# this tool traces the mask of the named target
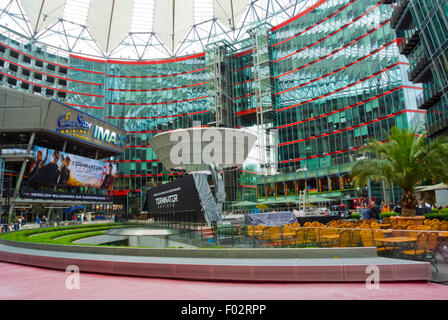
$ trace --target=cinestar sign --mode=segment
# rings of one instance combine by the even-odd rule
[[[104,129],[103,127],[96,125],[95,125],[93,133],[93,138],[110,143],[124,147],[124,142],[126,139],[126,137],[108,129]]]
[[[72,120],[71,117],[71,113],[69,112],[66,114],[61,115],[58,119],[58,126],[57,131],[62,131],[76,129],[89,131],[91,126],[92,126],[92,123],[85,120],[83,115],[79,115],[77,116],[77,120]]]

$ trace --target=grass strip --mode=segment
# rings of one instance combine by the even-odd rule
[[[84,244],[77,244],[72,242],[85,238],[102,235],[106,232],[104,231],[97,231],[95,232],[86,232],[81,234],[77,234],[66,236],[66,237],[55,240],[53,240],[52,244],[72,245],[86,245]]]
[[[90,228],[88,229],[68,230],[53,232],[46,233],[42,234],[32,237],[28,237],[24,240],[25,242],[46,243],[54,243],[58,242],[56,238],[58,238],[66,236],[77,235],[86,233],[97,232],[101,231],[104,232],[114,227],[111,226],[105,226],[107,227]]]
[[[112,228],[121,227],[128,224],[122,224],[110,223],[108,224],[77,225],[73,226],[54,227],[38,229],[25,230],[21,231],[4,233],[0,234],[0,238],[2,239],[14,241],[33,242],[41,242],[40,239],[49,239],[53,238],[74,232],[75,233],[97,230],[100,228],[106,228],[110,229]]]

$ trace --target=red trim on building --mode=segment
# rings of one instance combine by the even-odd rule
[[[299,121],[292,123],[286,124],[278,127],[278,129],[280,129],[300,124],[321,118],[325,117],[344,111],[358,106],[369,102],[380,98],[394,92],[404,88],[423,90],[422,88],[406,86],[400,86],[398,87],[393,89],[376,96],[370,98],[359,102],[350,106],[349,106],[324,114],[314,117]]]
[[[104,84],[100,83],[95,83],[83,81],[67,78],[60,76],[43,72],[39,70],[32,69],[20,64],[13,61],[11,61],[3,57],[0,57],[0,59],[5,61],[9,63],[17,66],[30,71],[40,74],[53,77],[56,78],[68,81],[71,81],[86,84],[93,85],[104,86]]]
[[[236,116],[240,116],[256,113],[256,108],[252,108],[250,109],[238,111],[236,112]]]
[[[143,133],[157,133],[168,132],[176,130],[177,129],[173,129],[169,130],[154,130],[138,131],[127,131],[128,134]],[[208,127],[208,125],[201,125],[203,126],[195,127],[191,127],[194,128],[201,128]]]
[[[327,74],[294,87],[281,91],[274,93],[278,95],[294,90],[298,89],[330,76],[335,74],[348,68],[364,60],[377,53],[391,45],[396,42],[397,42],[398,39],[396,39],[376,49],[367,55],[357,59],[349,64],[345,66],[335,70]]]
[[[249,97],[255,95],[255,93],[249,93],[251,94],[247,94],[243,96],[237,97],[234,99],[236,100]]]
[[[81,69],[76,68],[65,65],[63,65],[45,60],[38,58],[23,52],[19,50],[9,46],[5,44],[0,42],[0,45],[4,46],[23,55],[33,59],[53,65],[69,69],[76,70],[84,72],[99,74],[106,74],[103,72],[93,71]]]
[[[313,102],[320,99],[334,94],[349,88],[365,81],[372,78],[393,68],[399,65],[409,65],[408,63],[402,62],[398,62],[394,64],[369,76],[360,80],[357,81],[344,87],[331,92],[309,100],[293,105],[276,110],[276,112],[278,112],[297,107],[307,103]]]
[[[179,62],[198,58],[203,57],[205,56],[205,52],[201,52],[203,53],[199,53],[187,56],[174,58],[158,60],[137,61],[117,60],[107,60],[107,63],[112,64],[136,65],[150,65],[165,64]]]
[[[112,190],[112,196],[126,196],[128,193],[133,192],[141,192],[141,190]]]
[[[86,56],[81,56],[73,54],[70,54],[70,57],[73,58],[77,59],[82,60],[93,62],[100,63],[105,63],[108,61],[104,59],[91,58]]]
[[[274,32],[287,25],[293,22],[311,12],[320,6],[328,1],[329,0],[320,0],[320,1],[313,5],[308,8],[297,15],[271,28],[271,32]]]
[[[154,162],[158,162],[161,160],[157,159],[153,159],[155,160],[105,160],[105,162],[118,163],[143,163]]]
[[[109,75],[108,73],[107,77],[122,78],[139,78],[143,79],[148,78],[158,78],[176,76],[183,75],[197,72],[204,71],[208,68],[204,68],[183,72],[172,74],[163,75],[145,76],[132,76],[114,75]]]
[[[126,145],[125,148],[150,148],[150,145],[133,145],[135,146],[130,145]]]
[[[249,65],[249,66],[244,67],[233,70],[233,72],[241,71],[242,70],[253,67],[253,65]]]
[[[74,58],[88,61],[101,63],[118,64],[144,65],[153,64],[161,64],[170,63],[188,60],[197,58],[205,56],[205,52],[194,54],[193,55],[175,58],[156,60],[135,61],[129,60],[111,60],[113,59],[104,60],[96,59],[84,56],[77,56],[79,55],[70,54],[70,57]]]
[[[303,69],[312,65],[329,57],[345,49],[366,37],[374,32],[378,30],[385,25],[390,22],[390,19],[385,22],[381,24],[374,29],[371,30],[367,33],[362,36],[359,37],[348,44],[338,49],[337,49],[330,53],[322,57],[307,64],[277,76],[275,76],[276,79]],[[397,42],[398,44],[399,42],[400,38]]]
[[[307,138],[281,143],[280,142],[279,147],[283,146],[297,143],[305,141],[313,140],[318,138],[327,136],[347,131],[366,126],[367,125],[374,123],[393,117],[409,112],[413,112],[422,113],[421,110],[411,110],[405,109],[383,117],[379,118],[373,120],[343,129],[338,130],[328,133],[326,133],[314,136]]]
[[[105,90],[111,91],[130,92],[148,92],[163,91],[174,90],[191,87],[203,85],[207,83],[206,81],[204,82],[203,82],[187,85],[176,87],[167,88],[149,89],[118,89],[108,88]]]
[[[235,86],[242,84],[248,83],[259,79],[251,79],[237,83],[233,84]]]
[[[317,23],[292,36],[277,43],[271,46],[273,47],[277,46],[290,40],[296,37],[301,35],[306,32],[321,24],[327,20],[331,18],[342,11],[346,8],[358,0],[351,0],[349,3],[344,6],[325,18]]]
[[[306,160],[310,159],[323,157],[336,154],[344,153],[346,152],[358,150],[362,148],[362,146],[358,147],[353,147],[349,149],[338,150],[338,151],[326,153],[321,155],[317,155],[306,157],[298,158],[294,159],[286,160],[281,161],[281,163],[297,162],[298,161]],[[379,143],[384,143],[388,141],[389,140],[385,140],[383,141],[379,141]]]
[[[239,185],[238,188],[252,188],[256,189],[257,187],[256,186],[244,185]]]
[[[80,107],[85,108],[101,109],[104,109],[104,107],[94,106],[90,106],[77,104],[65,103],[66,104],[72,106]]]
[[[41,87],[57,91],[74,94],[90,96],[97,97],[104,97],[104,95],[98,95],[83,93],[65,90],[57,88],[51,87],[45,85],[32,82],[28,80],[22,79],[0,71],[0,74],[2,74],[8,77],[24,82]]]
[[[205,113],[210,112],[209,110],[202,110],[204,111],[200,111],[189,113],[174,115],[161,116],[143,117],[128,117],[108,116],[104,118],[115,119],[128,119],[133,120],[152,119],[157,119],[170,118],[177,117],[188,116]]]
[[[116,177],[153,177],[157,176],[162,177],[166,175],[166,174],[136,174],[130,175],[132,174],[126,175],[121,175],[117,174]],[[183,173],[168,173],[167,175],[170,176],[183,175]]]
[[[193,101],[208,98],[208,96],[203,96],[201,97],[193,98],[189,99],[173,101],[164,102],[148,103],[122,103],[106,102],[106,104],[114,105],[131,106],[140,106],[159,105],[168,104],[186,102]]]
[[[237,58],[243,56],[253,53],[253,49],[249,49],[244,51],[243,51],[235,54],[233,57],[233,58]]]
[[[273,61],[275,63],[276,63],[292,56],[312,47],[320,43],[336,34],[345,29],[349,26],[353,24],[372,11],[380,5],[383,3],[379,2],[378,4],[371,8],[360,16],[356,18],[350,22],[339,28],[338,30],[334,31],[323,38],[309,45],[294,52],[283,57]]]

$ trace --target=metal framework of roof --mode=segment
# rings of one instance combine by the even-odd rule
[[[207,43],[224,39],[232,43],[237,43],[247,37],[246,31],[256,23],[265,22],[275,25],[288,19],[314,4],[317,0],[145,0],[0,0],[0,33],[16,32],[44,44],[69,53],[79,53],[96,57],[140,60],[170,57],[204,51]]]

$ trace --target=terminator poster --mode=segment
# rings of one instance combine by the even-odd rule
[[[34,158],[28,173],[29,174],[28,183],[32,185],[51,185],[79,187],[88,187],[111,190],[113,186],[114,178],[117,169],[115,164],[103,161],[91,159],[51,149],[36,146],[34,149]]]

